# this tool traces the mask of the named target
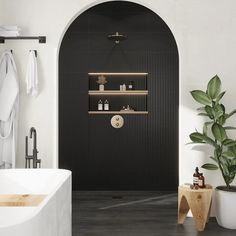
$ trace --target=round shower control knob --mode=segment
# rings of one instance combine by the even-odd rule
[[[118,115],[114,115],[111,119],[111,123],[112,127],[117,128],[119,128],[123,127],[124,124],[124,120],[122,116]]]

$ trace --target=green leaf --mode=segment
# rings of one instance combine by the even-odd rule
[[[194,99],[199,103],[205,105],[210,105],[212,104],[212,100],[211,99],[204,91],[198,90],[195,90],[191,91],[191,94]]]
[[[203,135],[203,140],[207,143],[215,147],[215,148],[219,148],[219,147],[215,141],[209,137],[205,135]]]
[[[230,146],[232,147],[228,147],[228,151],[232,152],[234,155],[235,158],[236,156],[236,146]]]
[[[224,95],[226,91],[225,91],[221,93],[216,97],[216,103],[218,103]]]
[[[208,94],[210,98],[214,99],[219,95],[221,87],[221,82],[218,76],[216,74],[209,82],[207,86],[207,94]]]
[[[206,135],[202,134],[200,135],[202,135],[202,139],[207,143],[215,147],[215,148],[219,148],[219,147],[215,141]]]
[[[235,156],[233,152],[230,151],[226,151],[222,153],[222,156],[227,157],[234,157]]]
[[[220,163],[225,165],[228,166],[228,157],[223,155],[222,155],[218,158],[220,159]]]
[[[224,106],[219,104],[218,104],[214,107],[215,117],[217,119],[223,115],[224,113]]]
[[[218,104],[221,106],[221,110],[222,108],[224,115],[225,113],[225,106],[222,104]]]
[[[228,170],[229,168],[229,172],[233,172],[236,173],[236,165],[232,165],[230,166],[229,166]]]
[[[201,167],[208,170],[217,170],[218,168],[218,166],[214,164],[210,163],[207,163],[201,166]]]
[[[226,161],[228,168],[232,165],[231,159],[227,158],[229,157],[224,157]]]
[[[202,134],[198,132],[195,132],[189,135],[189,136],[191,140],[195,143],[207,143],[217,148],[219,147],[216,142],[206,135]]]
[[[235,130],[236,128],[236,127],[230,126],[224,126],[226,127],[222,127],[226,130]]]
[[[199,116],[205,116],[209,117],[207,113],[198,113]]]
[[[223,142],[224,145],[228,147],[235,146],[236,145],[236,141],[231,139],[225,139]]]
[[[214,151],[214,156],[217,160],[217,158],[221,153],[221,149],[220,148],[216,148]]]
[[[196,144],[195,143],[197,142],[189,142],[184,145]],[[205,143],[204,141],[203,143]]]
[[[195,133],[191,133],[189,136],[191,140],[195,143],[204,143],[202,134],[201,134],[197,132],[193,132]]]
[[[232,183],[234,177],[232,177],[228,174],[224,174],[225,176],[225,181],[226,185],[230,185],[228,184]]]
[[[228,118],[235,114],[236,113],[236,109],[233,110],[233,111],[226,115],[228,116],[225,118]]]
[[[223,142],[227,137],[226,133],[223,127],[220,125],[216,123],[214,123],[212,127],[212,132],[216,140],[221,141],[219,142]]]
[[[233,181],[235,177],[235,174],[231,175],[230,174],[229,183],[230,185]]]
[[[221,161],[221,165],[223,169],[224,175],[228,177],[226,178],[229,178],[229,173],[228,166],[222,162]]]
[[[206,105],[208,106],[205,106],[205,110],[210,118],[213,119],[214,119],[215,115],[215,113],[214,109],[210,106]]]
[[[217,119],[217,120],[220,125],[223,125],[225,123],[226,119],[226,115],[225,114],[221,116]]]
[[[236,158],[233,158],[232,160],[232,164],[235,165],[236,165]]]

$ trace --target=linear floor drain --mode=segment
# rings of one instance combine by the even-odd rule
[[[112,199],[122,199],[123,197],[119,195],[114,195],[113,194]]]

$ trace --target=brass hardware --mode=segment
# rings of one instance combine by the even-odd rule
[[[110,40],[115,41],[116,44],[119,44],[121,40],[122,41],[127,39],[127,35],[119,34],[121,33],[117,32],[114,34],[107,35],[109,36],[107,38]]]
[[[119,128],[123,127],[124,124],[124,120],[122,116],[118,115],[114,115],[111,119],[111,123],[112,127],[117,128]]]

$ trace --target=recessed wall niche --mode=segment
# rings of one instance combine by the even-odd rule
[[[164,21],[152,11],[140,5],[124,1],[113,1],[97,5],[89,9],[77,17],[66,32],[61,45],[59,59],[59,167],[72,170],[73,176],[73,190],[176,190],[178,183],[178,105],[179,71],[178,52],[175,40],[170,30]],[[114,129],[109,122],[114,114],[105,114],[93,115],[89,114],[89,89],[88,74],[93,72],[140,73],[144,72],[148,73],[147,81],[147,108],[148,114],[122,114],[124,121],[124,126],[119,129]],[[127,39],[117,44],[107,39],[107,35],[117,32],[127,35]],[[120,96],[119,103],[125,105],[129,102],[142,109],[143,99],[134,100],[133,95],[128,102]],[[120,106],[116,105],[113,97],[102,96],[102,99],[108,99],[110,106]],[[92,108],[96,110],[96,99]],[[108,78],[108,84],[112,80]]]

